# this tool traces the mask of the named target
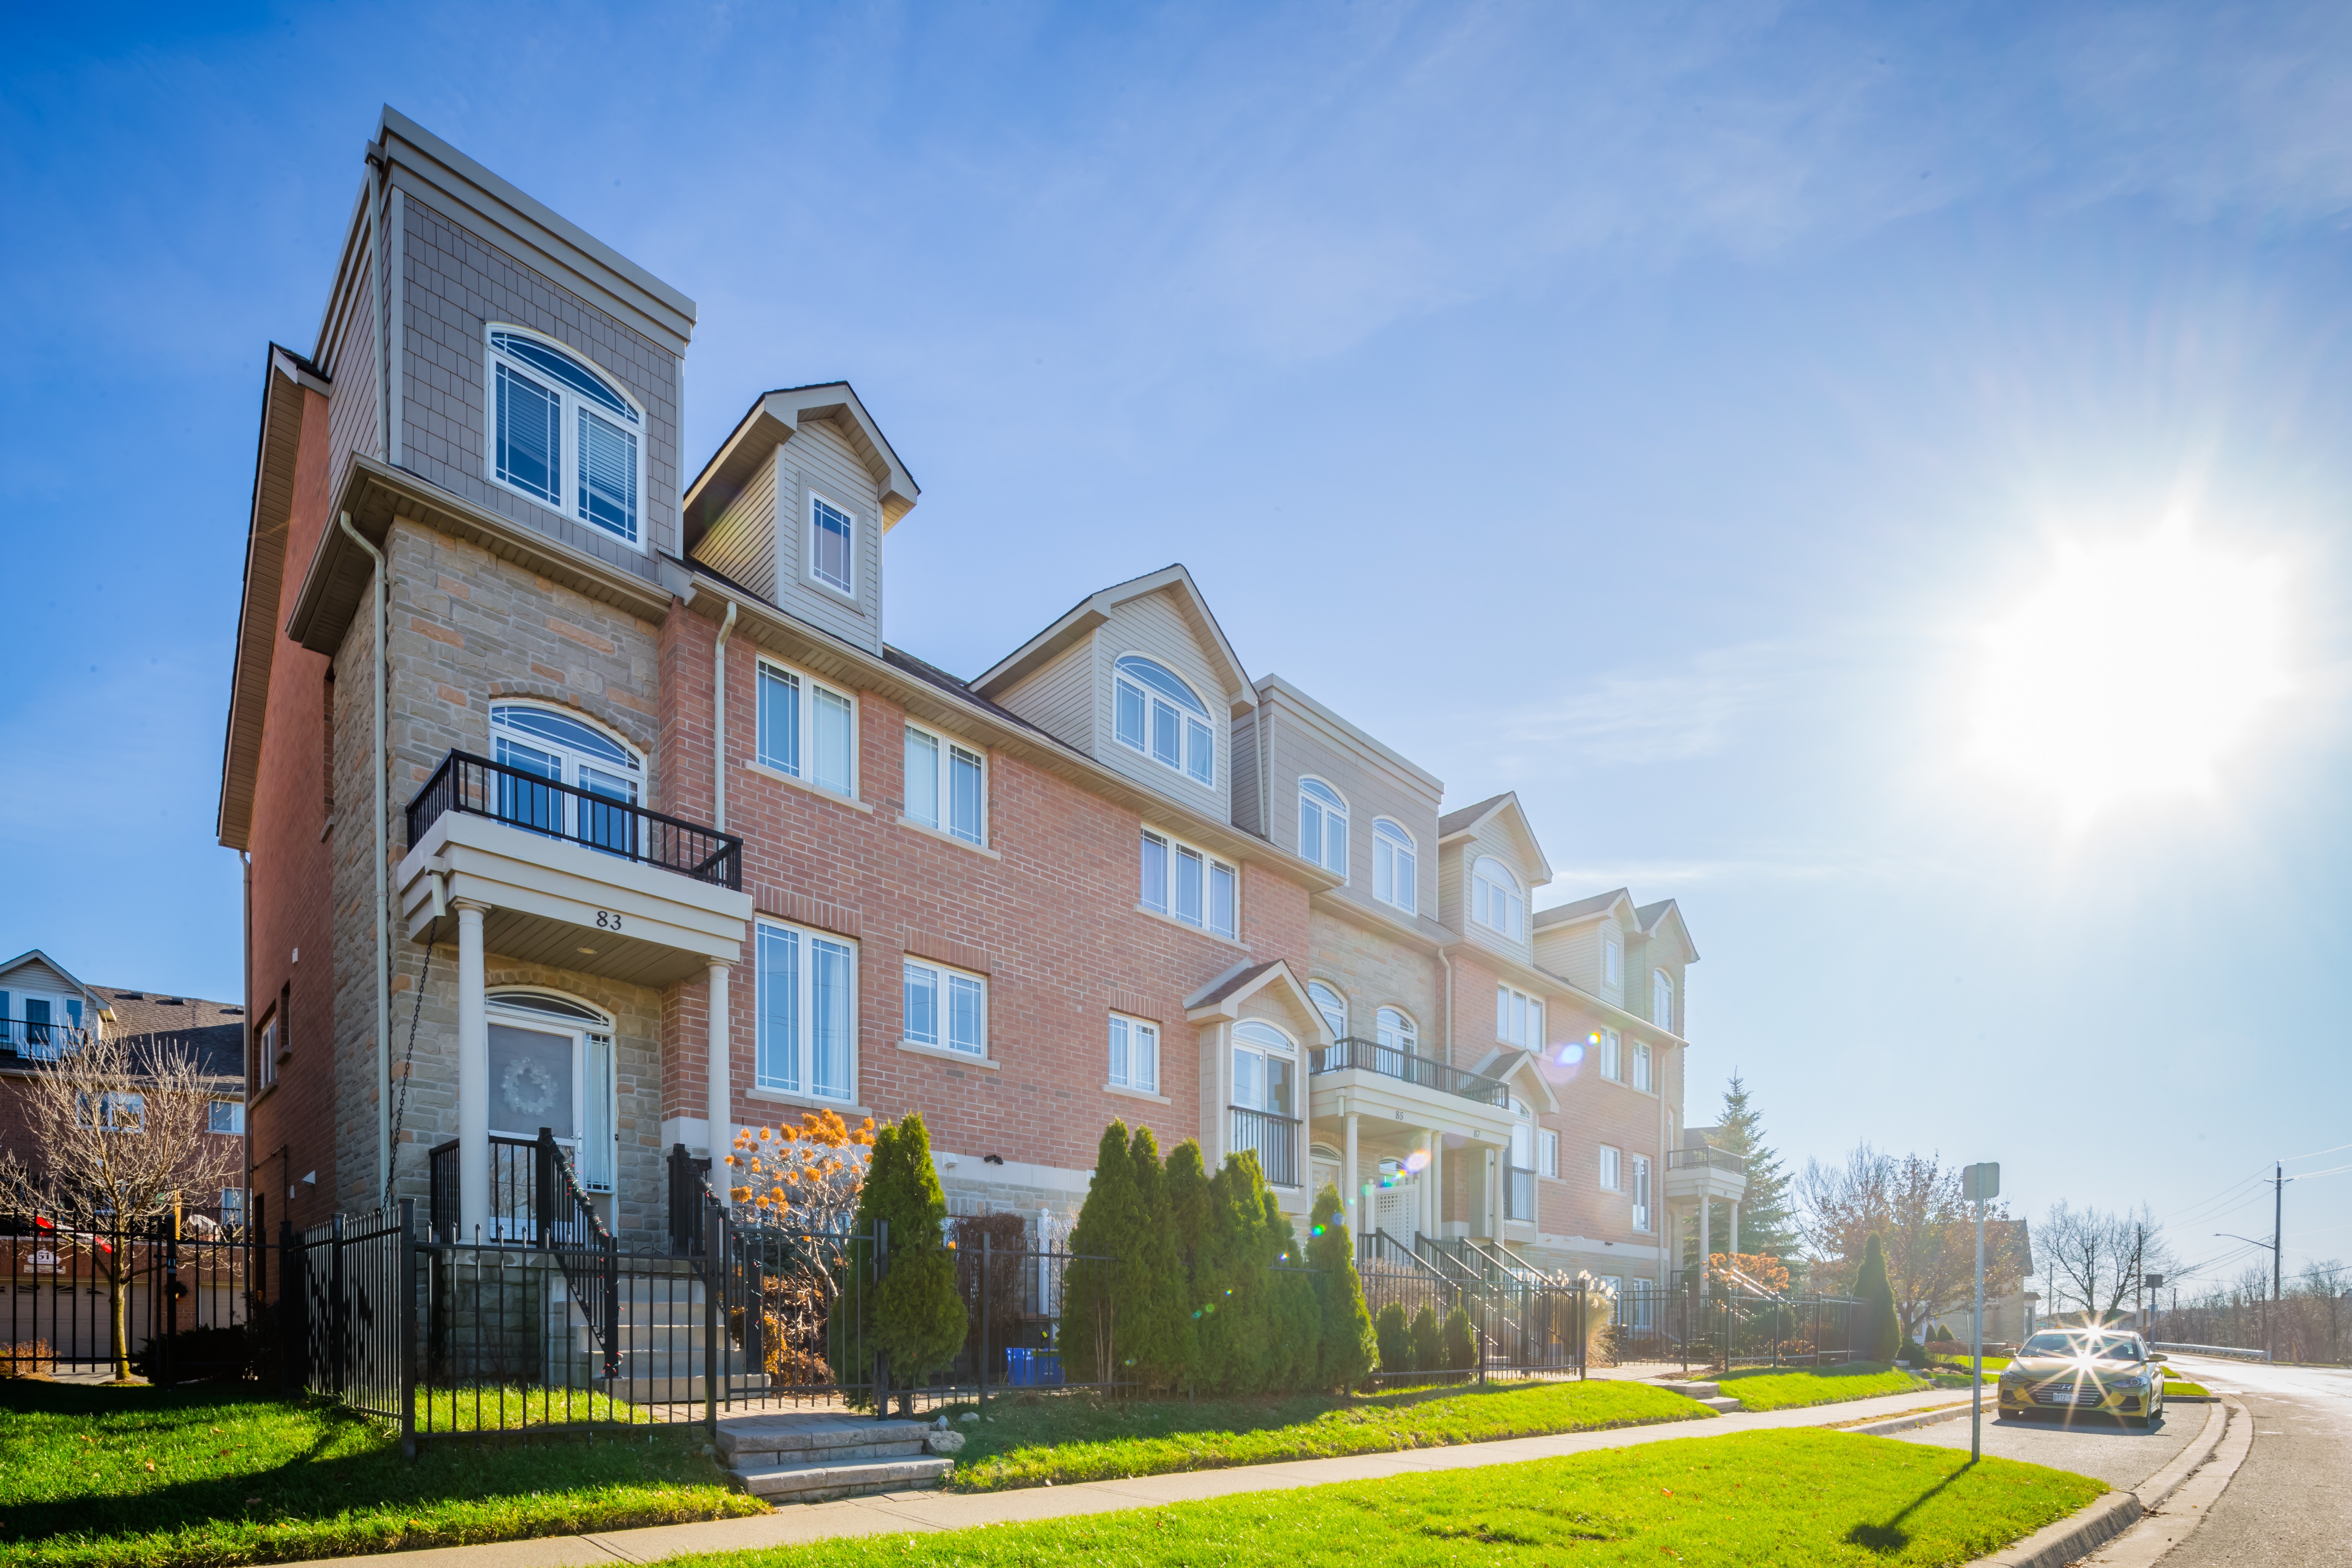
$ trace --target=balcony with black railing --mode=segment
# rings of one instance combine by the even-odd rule
[[[1466,1071],[1402,1048],[1349,1036],[1310,1053],[1309,1077],[1353,1070],[1367,1072],[1492,1108],[1507,1106],[1508,1088],[1499,1080]]]
[[[457,813],[488,818],[549,839],[570,843],[732,890],[741,889],[743,847],[740,837],[670,816],[614,795],[557,782],[526,770],[453,749],[407,807],[408,843],[414,848],[445,814]]]
[[[0,1012],[0,1055],[23,1060],[53,1061],[89,1042],[93,1035],[88,1028],[44,1017],[10,1017]]]
[[[1665,1188],[1666,1197],[1674,1201],[1736,1200],[1745,1194],[1747,1183],[1744,1157],[1710,1147],[1685,1147],[1667,1152]]]
[[[1298,1187],[1298,1119],[1252,1109],[1231,1107],[1233,1135],[1231,1149],[1236,1152],[1246,1150],[1255,1152],[1265,1180],[1272,1186],[1286,1188]]]

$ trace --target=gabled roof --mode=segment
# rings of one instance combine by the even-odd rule
[[[1616,911],[1622,906],[1625,912],[1632,913],[1633,910],[1629,889],[1620,889],[1536,911],[1532,921],[1537,928],[1565,923],[1573,923]]]
[[[1238,964],[1185,1000],[1188,1021],[1236,1017],[1239,1003],[1270,985],[1286,990],[1304,1017],[1310,1021],[1319,1045],[1328,1046],[1334,1043],[1328,1026],[1302,984],[1285,960],[1279,958],[1260,963]]]
[[[1519,834],[1533,862],[1530,880],[1538,885],[1549,882],[1552,873],[1539,843],[1514,792],[1507,791],[1440,817],[1439,826],[1440,844],[1473,834],[1490,821],[1506,814]]]
[[[94,989],[79,980],[42,950],[35,947],[0,964],[0,982],[4,982],[6,975],[31,961],[37,960],[81,992],[86,998],[102,1006],[106,1005]]]
[[[1500,1046],[1491,1052],[1475,1070],[1477,1075],[1523,1088],[1523,1078],[1530,1078],[1547,1110],[1557,1112],[1560,1107],[1557,1094],[1541,1069],[1539,1053],[1514,1046]]]
[[[1638,908],[1634,912],[1640,929],[1646,935],[1654,937],[1671,933],[1684,947],[1685,963],[1698,962],[1699,956],[1675,900],[1669,899]]]
[[[1247,674],[1187,569],[1180,563],[1099,591],[1089,595],[971,683],[973,690],[996,698],[1107,620],[1111,610],[1132,600],[1166,590],[1178,595],[1225,685],[1224,699],[1234,711],[1255,707],[1257,698]]]
[[[807,420],[832,419],[874,479],[881,499],[882,526],[886,533],[918,502],[919,489],[846,380],[770,391],[758,397],[685,492],[683,547],[689,555],[710,522],[734,500],[777,446],[791,441]]]
[[[132,1043],[136,1060],[138,1047],[158,1047],[182,1042],[190,1048],[199,1070],[209,1078],[241,1082],[244,1075],[246,1016],[242,1005],[169,994],[97,986],[92,988],[102,1005],[112,1010],[113,1034]]]

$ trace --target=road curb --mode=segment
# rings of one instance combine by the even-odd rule
[[[1843,1429],[1859,1435],[1885,1436],[1956,1419],[1967,1415],[1972,1407],[1964,1403],[1912,1415],[1882,1420]]]
[[[1964,1568],[2063,1568],[2125,1534],[2176,1491],[2212,1457],[2228,1425],[2228,1412],[2209,1412],[2204,1427],[2189,1447],[2135,1490],[2109,1492],[2080,1512],[2054,1523],[1996,1552],[1970,1562]]]

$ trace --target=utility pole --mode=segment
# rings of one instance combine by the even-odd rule
[[[2273,1290],[2270,1311],[2266,1316],[2266,1348],[2271,1362],[2276,1362],[2276,1321],[2280,1301],[2283,1267],[2283,1163],[2274,1163]]]
[[[1981,1163],[1966,1167],[1961,1173],[1962,1197],[1974,1202],[1977,1209],[1977,1227],[1972,1334],[1971,1464],[1981,1458],[1981,1382],[1983,1341],[1985,1212],[1988,1202],[1998,1194],[2000,1188],[2000,1164]]]

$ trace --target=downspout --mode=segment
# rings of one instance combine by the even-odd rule
[[[374,711],[373,764],[374,808],[373,845],[376,938],[376,1022],[377,1150],[376,1191],[385,1190],[391,1181],[389,1035],[390,1024],[390,929],[386,867],[388,737],[386,561],[384,555],[353,527],[347,511],[339,513],[339,529],[371,557],[373,563],[373,673]]]
[[[725,656],[727,646],[737,619],[740,605],[730,598],[715,643],[713,681],[714,701],[713,729],[714,742],[714,826],[723,833],[727,829],[726,693]]]
[[[1660,1153],[1652,1177],[1653,1218],[1661,1237],[1659,1282],[1662,1291],[1669,1287],[1671,1268],[1669,1255],[1678,1258],[1680,1249],[1680,1232],[1669,1217],[1670,1211],[1664,1200],[1666,1171],[1668,1167],[1666,1070],[1668,1065],[1661,1051],[1657,1088],[1659,1107],[1658,1144]]]

